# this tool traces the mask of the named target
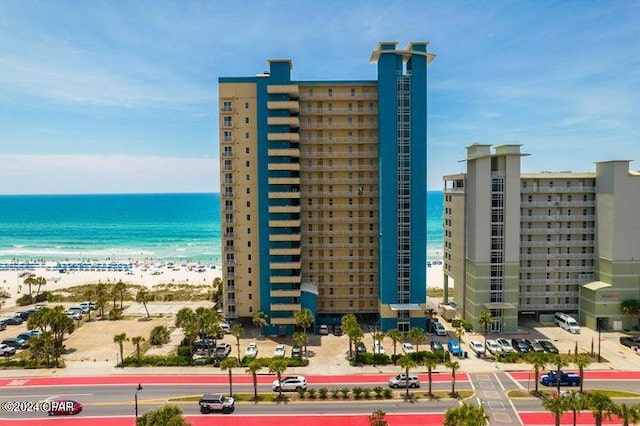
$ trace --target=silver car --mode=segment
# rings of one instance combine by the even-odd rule
[[[408,377],[403,373],[389,379],[388,382],[389,387],[396,389],[400,387],[418,388],[420,387],[420,383],[419,379],[417,375],[411,374],[410,373]]]

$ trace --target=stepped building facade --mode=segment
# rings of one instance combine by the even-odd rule
[[[495,146],[476,144],[467,147],[466,173],[444,176],[444,277],[446,298],[455,298],[459,316],[471,321],[476,329],[483,329],[478,320],[483,311],[491,311],[494,331],[516,331],[520,322],[528,318],[551,323],[555,312],[571,313],[582,325],[595,329],[620,329],[628,326],[620,307],[623,300],[640,300],[640,207],[640,173],[629,169],[630,160],[596,162],[596,171],[584,173],[562,172],[521,173],[520,164],[522,156],[519,145]],[[451,279],[454,290],[448,288]]]

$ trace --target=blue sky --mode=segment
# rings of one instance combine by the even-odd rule
[[[218,192],[217,78],[223,76],[250,76],[265,70],[267,58],[292,58],[294,80],[375,79],[376,67],[368,62],[377,41],[398,41],[403,48],[410,41],[430,41],[430,51],[438,56],[429,69],[428,186],[432,189],[442,189],[442,175],[464,171],[465,146],[475,142],[494,144],[515,143],[532,155],[523,159],[523,171],[561,170],[594,171],[594,161],[617,159],[640,160],[640,3],[631,1],[331,1],[123,1],[41,1],[1,0],[0,5],[0,194],[136,192]]]

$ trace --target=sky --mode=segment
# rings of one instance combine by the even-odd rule
[[[409,41],[429,41],[429,51],[437,56],[428,70],[428,188],[441,191],[443,175],[464,172],[465,147],[474,143],[523,145],[522,171],[595,171],[594,161],[640,159],[640,1],[535,1],[323,0],[269,1],[119,0],[99,1],[1,0],[0,5],[0,194],[191,192],[219,192],[217,78],[254,75],[265,70],[268,58],[292,58],[294,80],[376,80],[376,66],[368,60],[378,41],[397,41],[402,49]],[[639,162],[632,162],[631,169],[640,169]]]

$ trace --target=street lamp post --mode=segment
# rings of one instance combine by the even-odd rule
[[[602,362],[601,359],[601,326],[602,325],[598,324],[598,361],[599,363]]]
[[[143,389],[140,383],[138,386],[135,393],[135,414],[136,420],[138,417],[138,392],[142,390]]]

